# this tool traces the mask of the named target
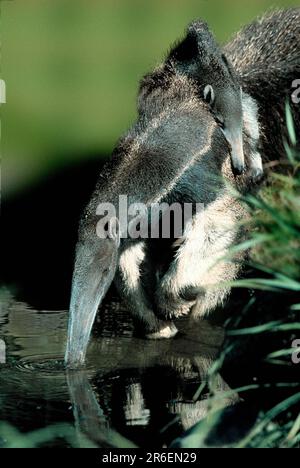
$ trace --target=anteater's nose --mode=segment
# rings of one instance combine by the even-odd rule
[[[242,174],[245,170],[245,160],[243,147],[243,143],[242,132],[238,132],[240,133],[230,135],[226,135],[228,141],[231,147],[231,157],[233,172],[238,175]]]

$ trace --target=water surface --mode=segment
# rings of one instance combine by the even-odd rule
[[[197,323],[186,320],[178,322],[179,336],[172,340],[150,341],[134,336],[132,323],[126,310],[117,302],[112,301],[99,313],[88,352],[86,369],[66,372],[63,365],[67,328],[67,311],[34,310],[24,303],[16,301],[8,292],[2,298],[0,317],[0,336],[6,345],[6,365],[0,364],[0,401],[1,419],[7,425],[0,432],[0,444],[4,446],[11,442],[9,430],[17,430],[20,436],[32,434],[46,446],[90,445],[102,446],[135,444],[144,447],[158,447],[170,444],[172,440],[204,418],[207,412],[207,390],[203,391],[198,401],[194,399],[195,394],[207,376],[207,372],[216,357],[224,337],[222,328],[203,321]],[[216,393],[230,389],[219,375],[216,381]],[[44,430],[51,425],[56,435],[47,441],[48,435]],[[227,398],[223,403],[230,405],[234,402],[234,398]]]

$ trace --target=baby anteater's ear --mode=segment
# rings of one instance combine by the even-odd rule
[[[172,48],[167,58],[167,59],[177,64],[183,63],[182,64],[191,62],[197,60],[199,52],[198,49],[198,45],[196,36],[188,31],[183,39]]]
[[[189,26],[188,25],[187,34],[194,38],[197,43],[198,54],[204,61],[213,54],[219,49],[219,47],[213,35],[208,26],[208,24],[200,20],[192,22]]]
[[[208,26],[205,22],[198,20],[200,21],[195,21],[188,26],[184,39],[172,49],[168,57],[168,61],[170,61],[175,69],[186,74],[192,78],[198,80],[202,76],[203,80],[205,75],[211,75],[211,72],[221,74],[225,66],[222,60],[222,52]]]
[[[215,94],[214,89],[212,85],[206,85],[203,92],[203,96],[205,101],[212,107],[215,101]]]
[[[173,48],[170,53],[168,58],[176,62],[187,62],[196,61],[200,59],[206,62],[214,52],[218,46],[213,35],[210,31],[207,23],[200,20],[199,21],[195,21],[188,26],[184,39]]]

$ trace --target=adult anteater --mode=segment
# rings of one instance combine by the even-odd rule
[[[97,186],[81,219],[74,271],[66,362],[70,367],[84,363],[90,333],[99,304],[114,278],[122,296],[138,321],[143,324],[146,335],[156,338],[173,336],[176,332],[174,325],[166,321],[190,311],[197,317],[205,315],[224,301],[231,289],[220,283],[236,278],[239,272],[239,262],[227,262],[222,258],[241,235],[236,223],[245,215],[244,208],[234,197],[226,181],[247,189],[247,176],[234,178],[230,163],[230,150],[223,134],[188,69],[182,71],[168,58],[164,64],[143,79],[138,96],[138,119],[126,135],[121,138],[108,164],[100,176]],[[250,155],[259,129],[261,144],[260,152],[265,161],[284,157],[283,139],[286,135],[284,108],[293,91],[292,84],[300,75],[300,13],[298,8],[269,14],[242,30],[224,49],[227,60],[231,61],[240,79],[243,91],[244,145],[246,159]],[[154,202],[203,203],[204,209],[185,221],[184,234],[178,239],[123,239],[129,225],[120,221],[119,195],[127,195],[129,204],[143,203],[149,209]],[[103,202],[116,206],[116,215],[107,220],[111,236],[100,239],[96,234],[99,218],[97,208]],[[197,48],[190,44],[177,59],[197,61]],[[299,106],[291,102],[297,132],[300,132]],[[207,288],[212,285],[221,285],[216,289]]]

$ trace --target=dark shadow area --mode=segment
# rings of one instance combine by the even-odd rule
[[[256,291],[251,301],[248,305],[232,311],[232,315],[226,327],[228,332],[225,344],[231,351],[227,353],[224,363],[224,370],[227,370],[236,377],[235,385],[241,384],[242,379],[244,378],[243,384],[249,383],[249,375],[254,375],[258,383],[278,382],[278,375],[284,380],[291,378],[297,383],[299,369],[292,363],[290,355],[266,358],[271,354],[281,349],[288,349],[295,337],[295,332],[291,326],[297,322],[297,312],[290,309],[297,299],[297,293],[281,292]],[[260,327],[266,327],[271,323],[279,325],[260,332],[254,330]],[[239,335],[238,331],[245,329],[250,332]],[[280,324],[285,324],[286,330],[280,330]],[[233,365],[239,366],[239,372],[237,367],[233,373]],[[274,365],[277,371],[274,372]]]
[[[66,371],[62,361],[65,345],[67,315],[65,311],[41,311],[30,308],[26,304],[17,301],[8,293],[3,300],[4,306],[0,312],[0,335],[5,341],[7,349],[6,364],[1,367],[0,377],[1,393],[1,415],[2,419],[25,433],[47,427],[57,423],[75,423],[72,432],[79,430],[98,446],[115,445],[114,434],[118,433],[142,447],[162,447],[204,418],[208,410],[208,391],[206,387],[197,401],[193,398],[201,383],[206,381],[208,371],[217,355],[218,349],[224,338],[223,330],[218,327],[213,327],[206,321],[195,324],[186,319],[181,321],[181,333],[176,340],[145,340],[134,336],[131,318],[122,305],[115,303],[101,310],[101,326],[91,340],[87,365],[83,370]],[[215,390],[226,407],[238,402],[238,395],[222,398],[222,394],[231,390],[219,374],[216,378]],[[0,446],[5,443],[1,438],[0,427]],[[66,447],[66,442],[60,439],[62,445]]]
[[[60,309],[68,307],[73,266],[74,250],[77,238],[78,224],[80,215],[94,188],[101,169],[108,158],[100,154],[96,157],[90,154],[84,158],[79,158],[82,162],[55,171],[25,191],[23,191],[3,202],[2,211],[2,257],[1,283],[13,287],[17,297],[39,309]]]

